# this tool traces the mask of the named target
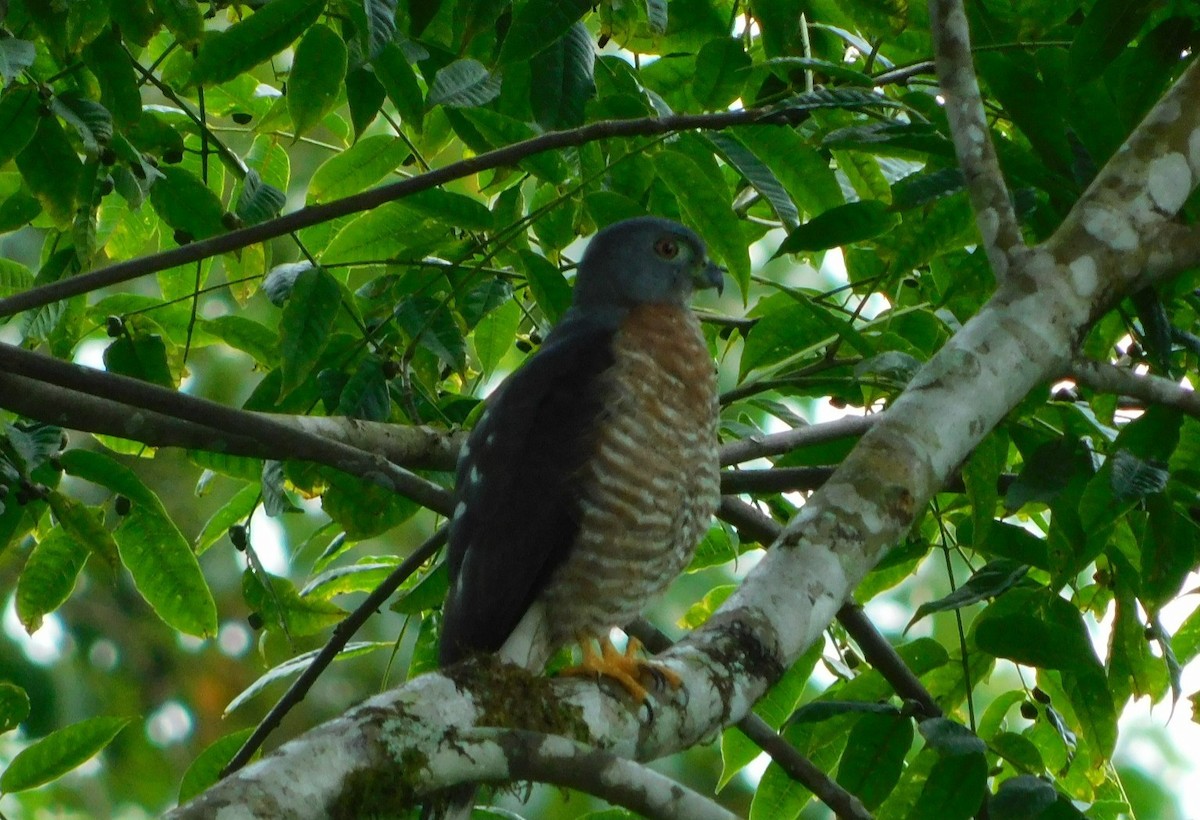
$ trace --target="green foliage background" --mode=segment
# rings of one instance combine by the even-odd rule
[[[929,18],[924,5],[896,0],[601,0],[278,0],[229,4],[166,0],[10,0],[0,31],[0,300],[119,261],[143,259],[550,132],[603,121],[790,105],[798,122],[613,137],[537,154],[381,206],[0,319],[0,340],[244,409],[457,429],[471,426],[482,396],[538,343],[566,307],[577,240],[618,219],[651,212],[681,220],[705,236],[733,287],[699,304],[724,391],[722,435],[727,442],[830,416],[829,410],[878,411],[981,304],[992,288],[932,75]],[[878,672],[864,668],[841,626],[790,671],[757,711],[881,817],[971,817],[989,792],[992,817],[1169,817],[1176,809],[1166,782],[1112,765],[1118,718],[1134,698],[1176,703],[1183,669],[1200,651],[1200,619],[1179,599],[1197,562],[1196,492],[1200,484],[1200,421],[1073,386],[1043,387],[1016,409],[963,466],[963,485],[942,495],[856,593],[916,613],[914,631],[884,630],[954,722],[915,722]],[[321,645],[345,612],[433,530],[438,515],[355,476],[278,455],[279,462],[220,454],[221,447],[155,450],[137,439],[72,433],[66,444],[50,410],[35,420],[0,411],[0,589],[27,630],[51,621],[49,655],[31,653],[10,616],[0,647],[0,809],[11,819],[60,809],[86,817],[159,811],[207,786],[294,670],[287,662]],[[1000,156],[1028,240],[1046,236],[1173,78],[1200,32],[1200,10],[1185,2],[982,0],[968,4],[978,67]],[[386,685],[430,668],[445,574],[432,562],[367,629],[278,734],[297,733]],[[1102,317],[1083,344],[1089,357],[1196,383],[1198,304],[1191,273]],[[674,775],[756,819],[819,815],[807,792],[772,764],[759,781],[736,776],[759,752],[736,730],[667,764]],[[762,547],[719,521],[655,618],[673,630],[703,622]],[[742,493],[782,523],[821,475],[779,470],[835,465],[854,442],[844,439],[770,459],[774,484]],[[533,812],[582,813],[590,803],[545,791]],[[448,488],[447,463],[421,473]],[[66,774],[103,747],[98,766]]]

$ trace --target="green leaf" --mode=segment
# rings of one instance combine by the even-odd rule
[[[68,225],[74,216],[82,165],[57,118],[50,116],[40,117],[34,135],[16,157],[16,163],[30,191],[35,195],[45,211],[59,227]]]
[[[409,154],[410,150],[403,140],[386,134],[364,137],[346,150],[335,154],[319,166],[309,182],[306,200],[309,205],[335,200],[357,193],[370,187],[398,168]]]
[[[894,210],[901,210],[920,207],[963,190],[965,183],[961,170],[956,167],[949,167],[930,172],[912,174],[894,184],[892,188],[892,206]]]
[[[231,314],[210,319],[197,321],[197,326],[235,349],[248,354],[260,365],[273,366],[279,362],[278,339],[274,332],[258,322],[242,315]]]
[[[255,730],[252,726],[223,736],[209,745],[195,758],[182,777],[179,788],[178,803],[184,804],[218,782],[225,767]]]
[[[844,198],[829,161],[792,129],[766,125],[752,125],[732,129],[733,135],[767,166],[780,181],[792,199],[802,211],[810,215],[822,213],[843,204]]]
[[[751,271],[746,241],[743,237],[740,221],[730,206],[731,197],[727,187],[712,180],[689,156],[674,150],[664,150],[655,155],[654,160],[658,176],[677,198],[685,220],[702,236],[715,257],[729,268],[743,293],[747,293]]]
[[[760,301],[755,311],[760,318],[748,332],[740,365],[742,377],[756,369],[779,364],[792,358],[812,354],[822,345],[836,338],[836,334],[830,332],[826,320],[832,319],[825,308],[800,295],[778,294]]]
[[[270,670],[261,676],[234,698],[225,709],[225,715],[229,715],[261,692],[271,684],[300,673],[306,668],[321,650],[313,650],[290,659]],[[335,657],[335,661],[352,659],[374,651],[394,648],[394,643],[389,640],[379,642],[355,642],[347,644]]]
[[[740,39],[725,38],[710,41],[702,47],[696,57],[695,77],[689,87],[693,97],[703,110],[722,110],[738,98],[749,75],[751,59],[743,50]]]
[[[1099,665],[1079,611],[1067,602],[1042,590],[1018,588],[1011,590],[988,606],[976,619],[972,627],[977,645],[985,652],[1031,666],[1048,669],[1068,669]]]
[[[769,204],[784,225],[790,229],[797,227],[800,223],[799,212],[778,178],[765,164],[739,141],[720,133],[713,133],[708,136],[708,140],[717,148],[728,162],[739,171],[754,188]]]
[[[329,471],[325,476],[329,485],[321,497],[322,510],[342,527],[348,539],[355,541],[379,535],[411,518],[420,509],[416,503],[378,485],[337,472]]]
[[[593,4],[590,0],[528,0],[516,8],[499,55],[499,65],[507,65],[528,60],[541,52],[567,33],[570,28],[591,9]]]
[[[74,589],[79,575],[90,553],[88,549],[73,538],[61,527],[50,531],[31,551],[17,583],[15,607],[19,620],[30,635],[41,626],[43,616],[57,609],[70,595]]]
[[[906,626],[905,631],[922,618],[931,613],[954,610],[991,598],[998,597],[1020,581],[1027,574],[1029,567],[1005,558],[1000,558],[990,562],[973,574],[967,582],[943,598],[920,605]]]
[[[203,29],[203,21],[199,4],[189,0],[152,0],[155,11],[181,47],[186,50],[190,50],[200,42]]]
[[[105,487],[130,499],[132,507],[113,534],[118,546],[122,562],[130,571],[136,587],[157,615],[169,626],[184,633],[200,637],[210,637],[217,633],[217,615],[214,600],[189,544],[169,517],[156,495],[129,469],[103,454],[74,448],[62,454],[61,463],[67,473]]]
[[[838,784],[858,797],[868,809],[875,809],[888,796],[899,780],[906,756],[912,745],[914,734],[912,718],[896,714],[867,713],[855,722],[839,765],[836,779]]]
[[[985,799],[987,782],[987,764],[983,742],[966,728],[945,718],[933,718],[920,723],[920,730],[927,743],[927,748],[936,750],[938,756],[930,771],[910,816],[924,818],[966,819],[973,816]]]
[[[482,318],[475,327],[472,337],[475,351],[480,363],[481,372],[485,376],[491,375],[504,357],[512,347],[523,316],[520,306],[514,301],[508,301]]]
[[[1139,500],[1161,492],[1165,488],[1170,477],[1169,472],[1151,462],[1141,459],[1126,449],[1120,449],[1112,454],[1111,486],[1117,501]]]
[[[24,689],[7,681],[0,681],[0,733],[8,732],[15,728],[27,718],[30,712],[30,703],[28,695]]]
[[[15,756],[0,778],[0,792],[10,794],[30,789],[52,781],[87,761],[109,744],[132,719],[113,717],[93,717],[55,731],[24,749]]]
[[[32,139],[39,126],[42,103],[34,89],[22,86],[10,88],[0,99],[0,165],[5,164],[19,154]]]
[[[483,64],[473,58],[463,58],[450,63],[438,70],[429,86],[429,104],[469,108],[481,106],[496,98],[500,93],[500,77],[491,73]]]
[[[155,181],[150,193],[151,203],[158,214],[171,228],[185,233],[190,240],[202,239],[225,232],[223,221],[225,209],[216,193],[198,177],[181,166],[164,166],[159,169],[160,177]]]
[[[26,40],[10,37],[0,41],[0,85],[6,86],[13,82],[15,78],[28,68],[33,65],[36,57],[36,47],[34,43]]]
[[[280,323],[280,345],[282,376],[280,396],[286,395],[308,379],[328,342],[333,323],[341,303],[341,291],[336,281],[324,268],[307,268],[299,273],[283,311]]]
[[[693,603],[676,624],[684,629],[691,630],[699,627],[720,607],[737,588],[735,584],[713,586],[699,601]]]
[[[200,85],[222,83],[233,79],[283,50],[313,25],[325,8],[326,0],[274,0],[225,30],[207,32],[201,44],[191,74],[191,82]]]
[[[417,81],[416,75],[401,49],[395,44],[387,44],[372,62],[377,78],[400,115],[402,122],[418,132],[422,130],[425,111],[425,100]]]
[[[77,500],[54,491],[49,494],[47,500],[62,529],[74,539],[76,543],[85,547],[98,557],[109,568],[115,572],[119,564],[118,548],[112,535],[104,525],[101,512]]]
[[[288,109],[297,136],[305,133],[318,123],[333,109],[346,74],[348,56],[346,46],[341,37],[328,27],[319,24],[307,29],[296,48],[287,86],[287,99]]]
[[[418,615],[441,607],[449,587],[448,571],[445,562],[441,562],[432,569],[422,575],[410,577],[403,585],[397,598],[389,607],[391,611],[406,615]]]
[[[572,291],[560,269],[548,260],[528,249],[522,249],[518,256],[530,291],[539,308],[551,324],[556,324],[571,304]]]
[[[282,626],[286,635],[295,638],[313,635],[338,624],[346,614],[344,610],[330,602],[308,597],[301,597],[288,579],[267,574],[272,589],[267,589],[257,574],[248,568],[242,575],[242,590],[247,606],[261,615],[267,624]],[[227,711],[235,707],[231,703]]]
[[[369,354],[361,360],[342,389],[336,410],[338,415],[370,421],[382,422],[388,420],[391,408],[391,401],[383,366],[383,360],[373,354]]]
[[[1080,26],[1076,28],[1068,56],[1070,80],[1073,84],[1082,85],[1099,77],[1106,67],[1140,32],[1152,9],[1149,4],[1120,0],[1097,0]]]
[[[482,151],[521,142],[532,138],[537,135],[529,125],[489,109],[469,108],[460,112],[461,117],[469,122],[485,142],[477,148]],[[518,162],[518,166],[545,181],[557,185],[565,181],[570,175],[559,151],[546,151],[526,157]]]
[[[597,94],[594,78],[595,50],[591,34],[583,22],[577,22],[549,48],[534,57],[531,63],[532,79],[530,95],[530,103],[535,119],[543,129],[552,130],[575,127],[583,124],[585,103]]]
[[[368,126],[375,120],[387,95],[384,87],[374,72],[365,67],[361,66],[349,70],[346,77],[346,95],[355,140],[359,139]]]
[[[251,167],[242,182],[242,187],[236,206],[236,214],[245,226],[255,225],[278,216],[287,200],[283,191],[263,181],[258,172]]]
[[[157,335],[143,336],[126,335],[116,339],[104,350],[103,359],[106,369],[110,372],[128,376],[172,389],[176,387],[175,379],[170,369],[166,345],[161,336]]]
[[[101,92],[100,103],[110,112],[115,123],[122,128],[129,127],[139,119],[142,110],[141,95],[131,58],[122,45],[119,35],[110,29],[95,39],[87,50],[87,66],[97,77]]]
[[[1053,785],[1038,777],[1031,774],[1025,774],[1005,780],[990,799],[988,805],[988,815],[991,820],[1034,820],[1042,816],[1044,811],[1057,802],[1058,795]]]
[[[257,483],[251,483],[243,487],[223,505],[215,511],[204,525],[194,541],[193,547],[197,556],[201,555],[218,540],[228,533],[230,527],[248,519],[257,505],[261,495],[261,486]]]
[[[775,257],[790,253],[818,251],[845,246],[875,238],[889,229],[895,222],[885,203],[875,200],[865,200],[839,206],[815,216],[806,223],[792,230],[777,249]]]
[[[321,256],[322,263],[330,266],[346,264],[375,264],[402,256],[405,250],[417,244],[423,239],[428,227],[426,221],[403,201],[388,203],[354,218],[337,232]]]

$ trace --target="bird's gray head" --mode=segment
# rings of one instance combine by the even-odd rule
[[[723,270],[708,259],[705,244],[693,231],[673,221],[656,217],[639,217],[612,224],[598,233],[588,246],[578,268],[574,293],[574,306],[581,308],[612,308],[625,309],[648,303],[684,305],[695,289],[712,288],[723,289]]]

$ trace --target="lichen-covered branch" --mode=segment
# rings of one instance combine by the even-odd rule
[[[1016,254],[1025,248],[1008,190],[992,142],[977,78],[973,69],[969,31],[962,0],[930,0],[929,4],[936,58],[935,63],[956,154],[972,203],[985,250],[997,279],[1003,280]]]
[[[842,438],[861,435],[878,421],[879,415],[866,416],[848,416],[830,422],[799,427],[779,433],[759,436],[750,436],[724,445],[720,451],[720,460],[722,467],[764,457],[783,454],[793,450]]]

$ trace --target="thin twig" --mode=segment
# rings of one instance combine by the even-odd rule
[[[1011,266],[1015,254],[1024,250],[1024,243],[1009,192],[1003,178],[992,141],[980,90],[973,66],[969,31],[962,0],[930,0],[929,4],[936,58],[935,63],[956,153],[966,184],[989,261],[998,280],[1003,280]]]
[[[1129,369],[1108,363],[1088,360],[1076,360],[1071,364],[1069,375],[1080,384],[1098,392],[1134,397],[1145,403],[1173,407],[1193,417],[1200,418],[1200,395],[1172,380],[1151,374],[1139,374]]]
[[[440,185],[484,171],[515,164],[524,159],[546,151],[577,146],[607,138],[666,134],[695,129],[720,129],[736,125],[798,122],[808,115],[807,109],[752,109],[704,114],[603,121],[568,130],[551,132],[474,156],[417,176],[394,182],[334,201],[309,206],[283,216],[158,253],[118,263],[96,271],[67,278],[0,299],[0,318],[5,316],[195,261],[246,247],[308,227],[367,210]]]
[[[278,727],[288,712],[304,698],[317,679],[336,657],[357,631],[419,567],[432,557],[445,541],[447,528],[443,526],[412,553],[375,588],[362,603],[335,627],[330,639],[258,725],[252,734],[220,773],[223,778],[243,767],[261,746],[274,729]]]

